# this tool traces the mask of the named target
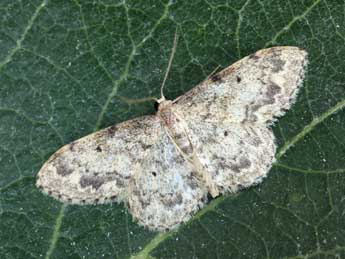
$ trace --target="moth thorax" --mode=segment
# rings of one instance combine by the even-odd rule
[[[171,109],[172,105],[172,101],[170,100],[162,100],[164,101],[160,101],[156,102],[158,103],[158,111],[162,111],[167,109]]]
[[[167,130],[169,135],[182,152],[189,157],[189,155],[193,154],[193,148],[186,133],[186,131],[183,124],[178,117],[178,116],[174,111],[173,107],[172,106],[172,101],[163,101],[159,106],[158,112],[157,114],[163,123]]]
[[[173,115],[172,110],[172,103],[173,102],[164,100],[160,103],[158,103],[158,108],[157,115],[162,121],[164,125],[169,126],[175,122],[174,119],[175,116]]]

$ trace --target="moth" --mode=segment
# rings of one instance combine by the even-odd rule
[[[276,149],[275,138],[271,128],[272,123],[286,112],[294,102],[303,79],[307,57],[307,52],[297,47],[284,46],[264,49],[246,57],[203,81],[188,92],[174,100],[158,99],[158,113],[123,122],[96,132],[64,146],[51,156],[38,173],[37,186],[49,195],[63,202],[75,204],[98,204],[110,202],[123,202],[135,220],[147,228],[160,231],[175,228],[180,224],[189,220],[207,201],[208,193],[213,197],[228,193],[233,193],[261,182],[270,169],[274,159]]]

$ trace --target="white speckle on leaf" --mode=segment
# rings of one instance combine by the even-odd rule
[[[38,174],[37,185],[46,193],[64,202],[76,204],[97,204],[111,202],[125,202],[131,214],[139,223],[150,229],[161,231],[174,228],[190,219],[207,201],[208,193],[215,197],[221,194],[232,192],[260,183],[267,174],[273,163],[276,149],[275,140],[271,125],[279,117],[295,102],[299,87],[303,79],[306,60],[306,52],[296,47],[276,47],[262,50],[244,58],[220,72],[211,76],[191,90],[173,101],[160,100],[156,115],[136,118],[99,131],[64,146],[49,158]]]

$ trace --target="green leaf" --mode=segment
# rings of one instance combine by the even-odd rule
[[[0,258],[253,258],[345,258],[345,110],[345,30],[344,1],[299,0],[281,1],[268,0],[226,1],[215,0],[171,1],[109,1],[2,0],[0,4]],[[160,233],[151,232],[134,223],[122,204],[91,206],[67,206],[40,193],[34,186],[36,174],[46,159],[62,145],[104,127],[145,114],[154,114],[153,103],[146,98],[158,96],[177,27],[179,42],[165,91],[166,96],[172,99],[184,93],[206,77],[219,65],[224,67],[257,50],[274,45],[290,45],[302,47],[308,51],[310,62],[303,88],[295,105],[274,127],[279,147],[276,163],[262,184],[236,194],[214,199],[191,220],[174,232]]]

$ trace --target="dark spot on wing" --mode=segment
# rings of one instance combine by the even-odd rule
[[[271,81],[269,85],[268,85],[265,98],[263,99],[261,103],[264,105],[270,104],[274,104],[275,102],[275,98],[273,97],[281,92],[281,87],[276,84],[272,82]]]
[[[104,177],[92,176],[82,176],[79,182],[81,187],[84,188],[91,186],[93,188],[97,190],[98,189],[105,183],[106,179]]]
[[[275,73],[282,71],[284,66],[286,62],[280,58],[280,55],[275,54],[269,61],[271,62],[273,66],[272,71]]]
[[[228,131],[224,131],[224,136],[228,136]]]
[[[152,145],[150,144],[146,144],[141,141],[139,142],[141,146],[144,150],[146,150],[152,147]]]
[[[56,170],[58,175],[65,176],[69,175],[73,173],[73,171],[64,160],[64,159],[60,157],[54,161],[54,166],[55,164]]]
[[[276,103],[275,102],[275,99],[273,98],[266,98],[268,99],[263,99],[262,102],[263,105],[272,104]]]
[[[219,82],[223,79],[222,78],[219,74],[215,74],[213,75],[212,75],[210,79],[211,79],[212,82]]]
[[[70,151],[74,151],[74,148],[76,143],[74,142],[73,142],[69,144],[69,149]]]
[[[249,59],[257,60],[261,58],[255,54],[251,54],[250,56],[249,54]]]
[[[183,198],[181,194],[179,193],[175,195],[173,194],[169,194],[164,196],[162,200],[162,202],[165,206],[170,207],[171,207],[182,204],[183,200]]]
[[[251,164],[251,163],[248,159],[244,157],[240,157],[239,162],[235,164],[233,164],[229,167],[235,172],[238,173],[243,169],[249,168]]]
[[[108,128],[107,129],[107,134],[110,136],[114,136],[115,133],[117,129],[116,125],[114,125]]]
[[[241,157],[239,163],[240,168],[248,168],[252,165],[251,164],[250,160],[245,157]]]
[[[241,78],[240,76],[236,76],[236,79],[238,83],[240,83],[242,79]]]
[[[275,83],[271,82],[268,87],[267,90],[266,94],[267,94],[268,97],[273,98],[273,97],[281,92],[281,87]]]
[[[99,144],[96,148],[97,153],[98,152],[102,152],[102,149],[100,145]]]
[[[150,173],[154,176],[157,176],[157,173],[153,171],[153,172]]]

